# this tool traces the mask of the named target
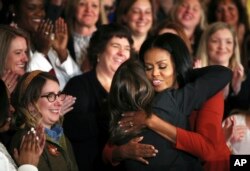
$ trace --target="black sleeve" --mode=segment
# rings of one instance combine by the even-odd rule
[[[177,100],[177,104],[178,102],[180,107],[181,105],[181,110],[188,115],[195,109],[199,109],[203,102],[204,102],[211,97],[221,90],[231,81],[232,77],[232,72],[229,68],[222,66],[216,65],[212,65],[214,66],[202,67],[204,68],[195,69],[190,73],[193,80],[193,81],[187,84],[182,88],[177,91],[174,91],[174,95]]]

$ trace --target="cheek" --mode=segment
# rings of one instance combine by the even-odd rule
[[[6,63],[6,69],[11,69],[15,63],[15,57],[13,55],[9,55],[7,58]]]
[[[41,112],[47,110],[50,105],[50,103],[45,101],[45,99],[37,103],[38,106]],[[47,99],[46,98],[46,100],[47,100]]]
[[[139,16],[140,15],[135,14],[131,14],[129,15],[128,16],[128,21],[127,19],[128,23],[133,23],[138,20]]]

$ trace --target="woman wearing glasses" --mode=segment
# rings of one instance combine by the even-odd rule
[[[63,101],[66,97],[66,94],[61,94],[58,80],[52,75],[46,72],[38,71],[29,72],[23,75],[18,83],[16,88],[13,94],[12,100],[16,110],[14,114],[16,126],[21,129],[14,135],[11,145],[11,150],[20,146],[21,138],[24,133],[31,127],[35,127],[36,125],[41,124],[45,127],[46,138],[46,142],[44,150],[41,156],[37,167],[39,171],[77,171],[78,169],[74,157],[70,143],[64,134],[63,130],[61,126],[61,119],[60,112],[62,105]]]

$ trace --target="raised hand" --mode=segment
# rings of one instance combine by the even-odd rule
[[[241,85],[244,79],[244,67],[240,64],[234,68],[233,72],[232,87],[235,95],[236,95],[240,92],[241,88]]]
[[[70,96],[72,95],[67,95],[64,101],[63,100],[63,104],[61,108],[61,112],[60,113],[62,117],[64,115],[73,109],[73,104],[75,103],[76,97]]]
[[[229,141],[233,143],[236,142],[240,141],[246,136],[247,126],[243,125],[234,125],[236,124],[235,117],[233,116],[231,116],[227,118],[226,119],[224,122],[223,128],[226,141]]]
[[[68,54],[67,50],[68,36],[68,32],[67,25],[64,20],[65,19],[60,18],[55,21],[55,39],[52,44],[53,47],[58,54],[59,60],[60,58],[61,63],[67,59]]]
[[[36,129],[32,128],[27,134],[23,136],[21,144],[19,150],[15,149],[14,150],[14,157],[16,161],[19,165],[28,164],[30,164],[36,166],[38,165],[39,159],[43,151],[45,144],[45,135],[43,130],[44,130],[42,126],[40,126]]]
[[[32,36],[33,42],[36,50],[39,52],[44,53],[42,54],[47,55],[50,48],[51,48],[52,44],[52,40],[51,35],[53,35],[53,27],[52,20],[51,22],[48,18],[47,20],[42,21],[39,26],[37,30]]]

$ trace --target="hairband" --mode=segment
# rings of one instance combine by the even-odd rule
[[[37,70],[34,71],[30,72],[29,74],[24,81],[22,88],[22,91],[20,91],[24,93],[26,90],[31,81],[39,74],[43,71]]]

